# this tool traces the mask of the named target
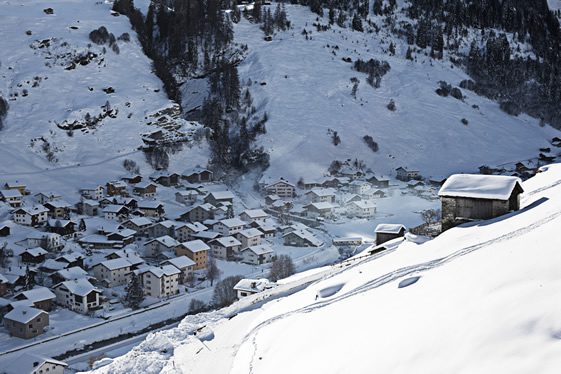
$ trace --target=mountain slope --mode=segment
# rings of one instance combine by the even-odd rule
[[[325,32],[317,32],[313,24],[328,25],[327,15],[320,19],[306,7],[285,5],[293,29],[275,34],[271,42],[263,41],[263,34],[257,26],[243,19],[235,28],[235,41],[249,45],[248,57],[239,68],[242,82],[252,81],[251,91],[257,108],[268,112],[267,134],[259,139],[271,156],[271,166],[263,178],[267,181],[282,176],[296,182],[300,177],[314,178],[325,174],[332,160],[361,159],[377,173],[388,175],[401,165],[419,170],[426,176],[445,176],[452,172],[471,171],[484,164],[494,165],[536,157],[539,147],[549,146],[550,139],[560,133],[548,127],[540,128],[537,120],[524,115],[518,117],[510,116],[500,110],[498,104],[463,89],[464,101],[435,94],[441,79],[455,86],[468,77],[460,68],[452,67],[450,60],[433,60],[420,53],[414,54],[416,62],[405,59],[407,44],[382,28],[379,33],[358,32],[333,26]],[[343,58],[387,61],[392,69],[382,78],[380,88],[375,89],[366,83],[367,75],[356,71]],[[361,138],[366,135],[372,136],[379,146],[379,152],[373,153]],[[337,131],[342,143],[334,147],[328,129]],[[360,80],[356,99],[351,96],[353,76]],[[392,113],[386,107],[392,98],[398,109]],[[388,54],[390,42],[395,43],[395,57]],[[379,25],[383,23],[383,17],[370,16]],[[469,120],[467,126],[461,123],[462,118]],[[466,37],[466,49],[470,41]],[[305,29],[308,36],[302,34]]]
[[[186,318],[177,329],[154,334],[131,352],[97,372],[116,373],[136,371],[175,373],[266,373],[311,372],[317,373],[368,372],[494,373],[501,371],[512,373],[555,373],[559,365],[561,323],[557,317],[561,311],[556,295],[561,291],[561,278],[554,264],[561,261],[557,233],[561,222],[561,165],[556,164],[524,183],[523,209],[519,212],[492,220],[452,229],[433,240],[420,245],[409,241],[398,243],[398,247],[375,256],[363,257],[342,267],[336,266],[286,280],[284,285],[269,292],[270,302],[261,302],[263,294],[245,298],[226,310]],[[296,290],[298,284],[306,285],[314,276],[320,280],[289,296],[280,298],[289,286]],[[206,326],[203,344],[192,333],[200,326]],[[418,282],[399,289],[399,283],[419,276]]]

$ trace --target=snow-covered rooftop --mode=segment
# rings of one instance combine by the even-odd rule
[[[241,279],[234,287],[235,291],[236,290],[244,291],[254,293],[260,292],[268,288],[271,288],[274,284],[267,279],[263,278],[261,279]]]
[[[40,368],[46,363],[60,366],[67,367],[67,363],[50,358],[42,356],[36,354],[24,353],[16,359],[6,365],[2,370],[7,374],[27,374],[36,373],[36,369]],[[44,368],[40,371],[43,372]]]
[[[162,264],[170,264],[174,266],[179,269],[183,269],[189,267],[194,266],[196,263],[192,260],[186,256],[181,256],[173,258],[163,261]]]
[[[508,200],[517,185],[522,192],[521,181],[518,177],[490,175],[468,174],[456,174],[449,177],[439,191],[439,196],[472,198],[483,199],[487,199]]]
[[[125,258],[115,258],[117,259],[107,260],[102,262],[99,264],[110,270],[115,270],[124,268],[132,266],[131,265],[131,263]]]
[[[235,237],[229,236],[228,237],[224,237],[218,238],[212,241],[212,242],[216,242],[220,244],[221,246],[226,247],[238,246],[241,245],[241,241],[240,243]]]
[[[400,224],[378,224],[375,229],[375,233],[379,233],[398,234],[402,229],[406,230],[405,226]]]
[[[242,252],[246,251],[250,251],[257,255],[262,255],[267,254],[274,253],[274,250],[268,245],[263,244],[261,245],[251,246],[246,248],[242,250]]]
[[[85,296],[89,294],[93,291],[101,293],[101,291],[95,287],[86,279],[82,278],[82,279],[71,280],[60,283],[53,287],[56,288],[62,285],[68,289],[71,293],[80,296]]]
[[[43,310],[37,309],[33,307],[27,306],[17,306],[5,315],[4,318],[10,320],[25,324],[31,321],[35,318],[42,314],[47,314]]]
[[[21,295],[27,299],[33,302],[37,302],[47,300],[52,300],[56,298],[56,295],[49,290],[48,288],[44,287],[37,287],[30,290],[24,291],[23,291],[18,295]]]
[[[198,240],[194,240],[182,243],[183,246],[189,250],[194,253],[197,252],[205,251],[210,249],[210,247],[201,240],[197,239]]]

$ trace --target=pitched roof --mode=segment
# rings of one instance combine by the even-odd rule
[[[211,192],[206,196],[208,197],[212,196],[214,199],[219,200],[225,200],[234,199],[234,195],[229,191],[214,191],[216,192]]]
[[[208,250],[211,248],[201,240],[197,239],[198,240],[194,240],[182,243],[182,245],[193,253]]]
[[[368,200],[361,200],[357,201],[354,201],[350,203],[354,205],[355,205],[361,209],[365,209],[374,208],[376,207],[376,203],[374,201]]]
[[[33,307],[27,306],[17,306],[3,317],[7,319],[25,324],[26,324],[35,318],[42,314],[48,314],[44,311]]]
[[[112,205],[107,205],[103,210],[104,213],[118,213],[123,210],[128,210],[128,208],[123,205],[118,205],[110,204]]]
[[[332,209],[336,206],[329,202],[319,202],[317,203],[312,203],[305,206],[305,208],[309,209],[309,207],[312,207],[318,210],[327,210]]]
[[[305,194],[311,194],[315,195],[319,197],[327,197],[335,195],[335,190],[331,188],[315,188]]]
[[[251,246],[244,249],[241,252],[247,251],[248,250],[256,254],[257,255],[261,255],[265,254],[274,253],[274,251],[270,246],[266,245],[258,245],[254,246]]]
[[[27,300],[29,300],[33,302],[36,302],[48,300],[52,300],[56,298],[56,295],[49,290],[48,288],[44,287],[36,287],[36,288],[19,293],[16,297],[20,295],[24,296]]]
[[[220,244],[221,246],[226,247],[238,246],[241,245],[241,242],[240,242],[235,238],[233,236],[229,236],[227,237],[223,237],[215,239],[211,242],[215,242]]]
[[[86,279],[82,278],[82,279],[71,280],[60,283],[54,286],[54,288],[58,288],[62,285],[69,290],[70,293],[80,296],[85,296],[89,294],[93,291],[100,293],[102,292],[95,287]]]
[[[138,202],[138,208],[141,209],[158,209],[159,207],[163,207],[163,204],[160,202],[156,200],[145,200]]]
[[[160,264],[170,264],[174,266],[179,269],[183,269],[189,267],[194,266],[196,263],[192,260],[186,256],[180,256],[178,257],[172,258],[164,261]]]
[[[2,196],[4,198],[21,198],[22,196],[18,189],[14,189],[12,190],[0,190],[0,196]]]
[[[235,291],[236,290],[244,291],[254,293],[260,292],[264,290],[273,286],[273,283],[268,280],[269,279],[242,279],[233,287]]]
[[[225,219],[218,222],[220,223],[229,228],[230,228],[238,226],[245,226],[247,223],[244,221],[238,218],[232,218],[228,219]]]
[[[123,223],[128,222],[129,222],[139,227],[148,226],[152,224],[153,222],[149,219],[145,217],[137,217],[128,220]]]
[[[293,231],[288,232],[282,236],[285,237],[289,235],[295,235],[304,240],[308,241],[311,245],[316,246],[321,246],[323,243],[320,239],[316,238],[312,233],[304,229],[297,229]]]
[[[175,239],[167,235],[166,235],[151,240],[145,243],[148,244],[155,241],[163,245],[168,248],[178,246],[180,243]]]
[[[88,278],[88,274],[85,270],[78,266],[74,266],[74,267],[63,269],[56,272],[56,274],[66,280],[71,280],[75,279]]]
[[[255,219],[257,218],[268,217],[268,215],[264,210],[260,209],[252,209],[250,210],[246,210],[241,214],[245,214],[250,218]]]
[[[176,267],[172,265],[165,265],[163,266],[155,267],[157,266],[151,266],[144,268],[143,267],[140,271],[141,274],[148,272],[152,273],[153,274],[158,278],[160,278],[164,276],[169,276],[177,274],[181,273],[180,272],[180,270]]]
[[[22,253],[27,253],[32,256],[35,257],[43,255],[46,255],[48,252],[44,249],[41,247],[36,247],[32,248],[29,248],[24,250]]]
[[[101,265],[105,267],[110,270],[114,270],[132,266],[131,265],[131,264],[127,259],[123,258],[116,258],[116,259],[104,261],[97,265],[95,266]]]
[[[516,177],[491,175],[467,174],[455,174],[448,178],[439,191],[439,196],[460,197],[486,199],[508,200],[513,191],[518,186],[522,192],[521,179]]]
[[[29,374],[34,373],[36,369],[40,367],[46,363],[63,366],[64,367],[68,366],[66,363],[50,358],[43,356],[27,353],[23,354],[6,365],[3,369],[7,374]]]
[[[263,236],[263,232],[259,230],[256,228],[251,228],[243,230],[242,230],[236,234],[243,236],[247,238],[250,238],[258,236]]]
[[[378,224],[375,229],[376,234],[377,233],[398,234],[402,229],[406,231],[406,226],[399,224]]]

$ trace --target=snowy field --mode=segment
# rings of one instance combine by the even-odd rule
[[[351,263],[346,267],[330,267],[293,278],[293,286],[314,278],[319,280],[299,292],[251,307],[261,296],[246,298],[226,310],[186,318],[178,328],[149,336],[145,342],[97,373],[157,372],[176,373],[275,373],[298,372],[327,373],[353,372],[432,373],[558,373],[561,355],[559,314],[561,306],[556,300],[561,288],[561,279],[554,263],[561,261],[557,238],[561,220],[561,165],[556,164],[524,183],[525,193],[522,198],[522,210],[493,220],[457,227],[422,245],[405,241],[394,250]],[[191,334],[195,329],[203,325],[214,334],[203,342]],[[235,309],[248,310],[236,315]]]

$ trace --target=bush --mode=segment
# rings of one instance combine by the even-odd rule
[[[285,255],[280,255],[273,261],[269,276],[270,280],[275,282],[280,279],[288,277],[295,273],[295,269],[294,264],[292,260],[289,256]]]
[[[440,96],[445,97],[449,96],[452,89],[452,86],[446,82],[444,81],[440,81],[439,84],[440,86],[437,90],[436,88],[436,93]]]
[[[109,40],[110,36],[108,30],[103,26],[102,26],[97,29],[90,32],[89,37],[91,41],[99,45],[101,45],[106,44]]]
[[[371,136],[367,135],[366,134],[363,138],[364,141],[373,152],[377,152],[379,149],[378,145]]]
[[[118,41],[119,40],[126,42],[129,42],[130,40],[130,35],[128,33],[124,33],[122,34],[118,37]]]
[[[387,105],[388,110],[392,111],[392,112],[396,110],[396,105],[394,100],[392,98],[389,103]]]
[[[468,121],[466,118],[462,118],[461,120],[462,124],[466,125],[467,126],[469,122]]]
[[[208,309],[208,307],[206,303],[198,299],[193,299],[190,301],[189,308],[189,313],[196,314],[204,311]]]
[[[454,97],[454,98],[459,100],[463,100],[464,97],[462,92],[459,88],[455,87],[453,88],[452,88],[450,92],[450,96]]]

